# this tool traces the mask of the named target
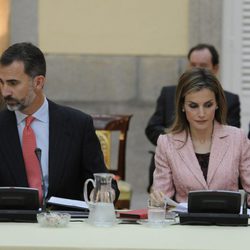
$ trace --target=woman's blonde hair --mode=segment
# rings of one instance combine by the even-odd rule
[[[224,91],[219,81],[216,77],[210,70],[203,68],[193,68],[183,73],[179,80],[176,91],[175,100],[175,118],[172,126],[168,131],[174,134],[179,133],[186,130],[186,135],[188,135],[189,125],[185,112],[183,112],[184,103],[186,95],[192,92],[200,91],[205,88],[211,90],[215,95],[216,101],[218,107],[215,112],[215,120],[222,124],[226,124],[227,108],[227,104],[225,96]]]

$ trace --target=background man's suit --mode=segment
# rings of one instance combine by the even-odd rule
[[[72,108],[61,106],[49,101],[49,151],[48,162],[49,172],[49,185],[47,197],[54,196],[75,199],[82,199],[83,187],[84,181],[88,178],[93,178],[93,173],[100,172],[107,172],[104,162],[99,141],[95,133],[92,120],[90,116]],[[28,187],[28,183],[26,175],[21,145],[18,133],[15,113],[4,109],[0,114],[0,186],[19,186]],[[119,192],[115,182],[113,186],[117,196]]]
[[[170,127],[174,119],[174,112],[175,106],[174,102],[175,96],[176,86],[167,86],[162,88],[161,93],[157,101],[156,109],[149,121],[145,130],[146,136],[150,140],[152,144],[157,145],[157,140],[160,134],[164,134],[166,128]],[[228,110],[227,121],[228,125],[234,126],[236,127],[240,127],[240,105],[239,96],[224,90],[228,106]],[[149,188],[152,184],[153,180],[153,172],[155,168],[154,159],[154,152],[150,163],[149,176]]]

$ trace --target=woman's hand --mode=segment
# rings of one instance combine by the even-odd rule
[[[151,192],[150,195],[150,203],[153,204],[165,204],[164,196],[165,198],[165,196],[163,192],[161,191],[156,191],[158,190]]]

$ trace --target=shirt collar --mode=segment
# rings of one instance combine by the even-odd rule
[[[44,98],[44,101],[42,105],[36,112],[32,114],[33,117],[40,121],[44,123],[47,123],[48,121],[48,102],[46,98]],[[18,126],[27,116],[27,115],[22,113],[19,111],[15,111],[15,112],[16,117],[17,121]]]

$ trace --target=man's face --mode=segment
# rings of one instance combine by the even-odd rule
[[[18,110],[24,113],[32,106],[35,99],[37,95],[35,86],[34,79],[27,75],[24,71],[24,66],[23,62],[19,61],[15,61],[7,66],[0,65],[0,86],[1,92],[6,103],[8,109],[12,111]]]
[[[217,74],[218,70],[218,65],[213,65],[212,62],[212,56],[210,52],[206,47],[205,49],[199,50],[194,50],[191,54],[189,59],[188,66],[190,68],[198,67],[202,68],[206,68],[210,70],[215,74]]]

